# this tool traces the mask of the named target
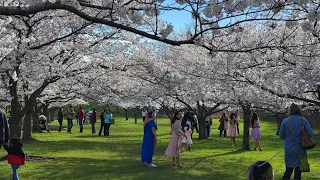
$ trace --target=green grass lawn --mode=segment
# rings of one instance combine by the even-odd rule
[[[33,134],[37,141],[29,142],[24,144],[24,150],[28,155],[56,158],[52,161],[34,162],[29,162],[19,169],[19,175],[21,180],[68,180],[72,179],[79,180],[89,180],[100,179],[104,180],[119,179],[137,180],[148,179],[156,180],[185,179],[195,179],[202,180],[206,179],[229,180],[237,180],[246,179],[247,169],[249,165],[259,160],[267,160],[283,148],[283,141],[276,136],[276,124],[262,121],[261,125],[263,138],[261,144],[263,151],[236,151],[242,146],[242,134],[243,128],[241,124],[240,135],[236,140],[236,149],[232,149],[229,138],[218,139],[218,121],[214,120],[212,128],[212,138],[205,140],[194,140],[193,148],[193,152],[183,152],[181,156],[181,161],[185,168],[172,168],[170,159],[163,156],[170,137],[169,132],[170,128],[168,119],[159,119],[157,132],[159,141],[155,149],[154,162],[159,168],[149,168],[140,162],[140,152],[143,133],[142,123],[140,118],[138,124],[133,124],[133,120],[126,121],[121,118],[116,118],[116,124],[110,127],[110,138],[99,137],[95,134],[91,134],[90,125],[85,125],[84,133],[80,134],[78,125],[74,125],[72,134],[67,134],[65,130],[59,134],[57,131]],[[302,174],[304,180],[320,179],[320,148],[317,147],[307,153],[311,164],[311,172]],[[270,161],[275,171],[275,179],[281,179],[285,169],[284,163],[283,152]],[[0,179],[7,180],[11,178],[11,166],[5,161],[0,161]],[[0,148],[0,158],[6,154],[4,150]],[[255,142],[250,141],[252,148]],[[57,124],[56,120],[51,124]],[[319,144],[319,138],[317,138],[318,146]]]

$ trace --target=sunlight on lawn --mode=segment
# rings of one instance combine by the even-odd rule
[[[85,180],[98,179],[126,179],[130,180],[153,179],[190,179],[245,180],[248,166],[253,163],[259,160],[267,160],[282,149],[283,143],[276,135],[276,123],[262,122],[262,134],[263,138],[261,144],[263,151],[237,151],[242,145],[242,134],[243,127],[241,123],[240,134],[236,140],[236,149],[232,149],[229,138],[218,138],[218,121],[214,119],[212,129],[212,138],[207,140],[194,140],[193,148],[193,152],[182,152],[181,159],[186,168],[174,168],[170,166],[171,160],[163,156],[166,147],[170,137],[169,132],[170,128],[168,119],[163,118],[158,120],[158,124],[159,130],[157,131],[159,142],[155,149],[154,161],[158,166],[158,168],[150,169],[140,162],[140,151],[143,132],[141,119],[138,124],[133,124],[133,120],[126,121],[120,118],[117,118],[116,124],[111,126],[110,134],[110,138],[100,137],[95,134],[91,134],[90,125],[85,125],[84,133],[79,134],[79,127],[74,125],[72,134],[67,134],[65,130],[60,133],[53,131],[50,133],[37,133],[32,135],[38,140],[36,141],[25,143],[24,148],[26,153],[30,155],[55,158],[55,161],[29,162],[20,168],[19,173],[20,179],[31,180],[53,179],[57,180],[81,179]],[[310,164],[312,172],[303,174],[303,179],[320,179],[320,163],[319,147],[309,151]],[[275,179],[280,179],[285,170],[283,156],[283,152],[270,161],[275,171]],[[11,167],[4,161],[0,162],[1,175],[0,179],[6,180],[11,178]],[[4,156],[5,152],[1,148],[0,157]],[[250,144],[252,148],[254,144],[252,140]],[[54,121],[52,124],[56,125],[58,121]],[[319,142],[318,136],[316,141]]]

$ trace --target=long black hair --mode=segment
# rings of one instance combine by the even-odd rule
[[[178,114],[182,112],[183,111],[179,110],[177,111],[176,111],[172,119],[171,120],[171,125],[173,125],[178,118],[177,117]]]
[[[236,116],[236,114],[235,113],[231,113],[230,116],[230,120],[234,120],[234,116]]]
[[[193,121],[194,120],[192,112],[186,112],[183,117],[183,120],[187,121],[185,120],[189,120]]]
[[[258,115],[255,111],[252,115],[251,120],[251,124],[252,128],[254,125],[254,121],[257,120],[258,120]]]

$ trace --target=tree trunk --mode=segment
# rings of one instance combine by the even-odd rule
[[[281,122],[280,124],[281,120],[278,113],[276,114],[277,126],[278,126],[276,134],[277,136],[279,133],[279,132],[281,124]]]
[[[162,106],[162,108],[166,114],[166,116],[170,119],[170,123],[172,118],[173,118],[174,114],[174,113],[178,110],[174,108],[170,108],[167,106]]]
[[[40,116],[39,111],[39,109],[37,105],[36,104],[32,112],[32,125],[33,123],[32,128],[32,130],[35,132],[39,132],[41,131],[39,125],[39,114]]]
[[[127,121],[128,119],[128,111],[129,110],[125,109],[125,115]]]
[[[241,105],[243,109],[244,117],[244,123],[243,140],[243,145],[242,149],[245,150],[250,150],[249,143],[250,137],[249,133],[250,127],[250,118],[251,112],[250,105],[246,105],[248,104],[244,105]]]
[[[32,111],[28,111],[25,115],[23,123],[23,135],[22,140],[26,141],[29,140],[33,139],[32,136],[31,129],[32,131],[32,122],[31,124]]]
[[[11,115],[9,123],[10,127],[10,139],[12,139],[14,137],[21,137],[21,120],[23,116],[21,112],[20,106],[19,102],[17,98],[19,96],[15,96],[16,90],[13,86],[17,83],[13,83],[13,84],[10,90],[10,93],[12,97],[16,97],[11,99]],[[15,92],[13,92],[14,90]]]
[[[200,117],[198,118],[199,132],[199,138],[200,140],[205,139],[207,139],[206,130],[206,126],[205,117]]]
[[[134,117],[135,119],[134,124],[137,124],[137,117],[139,112],[139,108],[137,106],[136,108]]]
[[[12,116],[11,117],[9,122],[10,126],[10,138],[8,139],[12,139],[14,137],[19,137],[20,139],[21,135],[21,126],[20,121],[21,123],[21,117],[18,116],[20,115],[14,115]]]

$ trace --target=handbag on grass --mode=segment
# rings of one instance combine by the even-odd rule
[[[305,156],[301,156],[300,159],[300,165],[299,168],[300,166],[300,171],[303,172],[310,172],[310,165],[308,161],[307,154]]]
[[[305,130],[304,125],[302,118],[301,116],[301,127],[302,131],[301,140],[301,147],[306,150],[308,150],[314,148],[316,146],[316,142],[310,137],[308,135]]]

